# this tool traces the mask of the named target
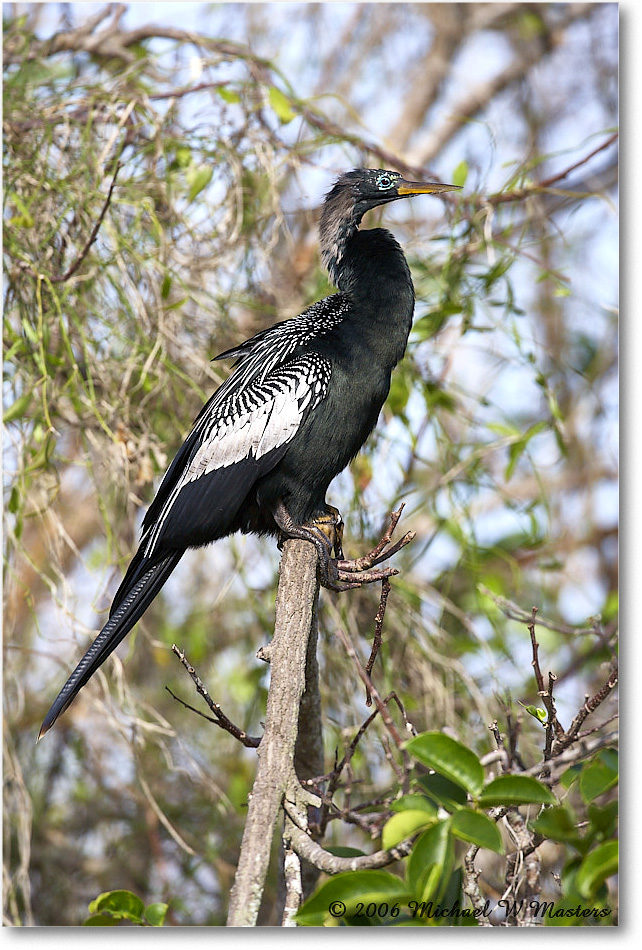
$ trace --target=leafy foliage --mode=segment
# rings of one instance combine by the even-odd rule
[[[552,903],[557,913],[543,918],[550,925],[586,924],[586,916],[563,915],[571,907],[605,910],[605,916],[592,919],[608,922],[608,894],[604,882],[618,872],[618,847],[616,839],[617,801],[601,807],[590,804],[591,799],[583,795],[588,820],[580,822],[567,803],[561,805],[548,787],[533,777],[519,774],[504,774],[484,781],[484,769],[478,757],[465,745],[439,733],[429,732],[416,736],[405,745],[417,762],[435,769],[432,776],[441,777],[447,785],[455,784],[468,794],[458,800],[435,785],[427,786],[419,779],[417,793],[405,795],[390,805],[395,812],[382,829],[382,847],[390,850],[406,838],[415,838],[409,856],[404,862],[403,877],[385,871],[367,870],[342,873],[328,879],[303,905],[296,917],[301,926],[321,926],[333,924],[383,926],[478,924],[481,917],[490,917],[489,905],[474,904],[464,913],[462,862],[456,851],[457,840],[472,846],[467,855],[476,857],[481,849],[504,855],[505,845],[498,826],[507,809],[517,806],[534,806],[540,812],[528,825],[541,839],[562,843],[570,851],[561,874],[561,892]],[[610,750],[603,750],[590,762],[585,762],[561,783],[568,788],[599,768],[604,772],[602,784],[591,786],[591,793],[604,794],[617,780],[617,762]],[[507,902],[499,901],[498,910]]]
[[[140,898],[129,891],[123,890],[116,890],[101,894],[89,904],[89,911],[90,915],[85,922],[85,926],[114,926],[123,921],[143,926],[163,926],[168,908],[166,903],[156,903],[145,906]]]

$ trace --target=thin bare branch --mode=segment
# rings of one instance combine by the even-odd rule
[[[182,651],[178,651],[174,644],[172,648],[195,681],[197,690],[203,697],[211,710],[215,713],[214,717],[208,716],[176,695],[169,687],[165,687],[168,693],[185,708],[191,711],[210,722],[215,724],[230,734],[248,748],[258,748],[261,741],[260,737],[253,737],[248,735],[224,715],[219,705],[212,700],[193,667],[186,662]],[[200,683],[203,688],[198,688]]]
[[[617,666],[611,673],[602,687],[591,697],[587,696],[583,705],[575,717],[568,730],[553,743],[553,754],[557,755],[577,740],[582,725],[588,716],[592,713],[604,702],[616,687],[618,680],[618,671]]]
[[[371,677],[373,667],[382,642],[382,632],[387,602],[390,590],[390,582],[388,578],[384,578],[382,582],[382,587],[379,607],[375,619],[375,631],[370,656],[366,665],[366,671]],[[372,702],[372,698],[368,690],[366,692],[366,705],[371,706]]]

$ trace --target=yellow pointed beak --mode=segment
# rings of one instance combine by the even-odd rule
[[[397,184],[397,192],[399,196],[410,196],[420,194],[439,194],[460,189],[462,187],[457,185],[432,182],[414,182],[401,179]]]

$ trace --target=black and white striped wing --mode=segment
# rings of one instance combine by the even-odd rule
[[[326,395],[331,373],[331,364],[326,358],[315,353],[305,353],[268,372],[255,373],[248,378],[242,371],[233,374],[208,403],[165,477],[144,521],[140,552],[146,560],[169,548],[202,544],[226,534],[233,519],[254,483],[277,464],[307,416]]]
[[[309,307],[297,317],[280,322],[260,332],[250,339],[216,356],[216,360],[236,358],[238,368],[234,377],[235,382],[242,386],[244,381],[255,375],[265,375],[296,352],[301,350],[313,341],[322,337],[341,324],[349,313],[352,306],[351,300],[346,294],[338,293],[322,299]]]

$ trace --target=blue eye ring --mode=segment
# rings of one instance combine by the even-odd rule
[[[388,190],[393,187],[394,187],[395,181],[389,174],[380,174],[376,180],[376,184],[379,190]]]

